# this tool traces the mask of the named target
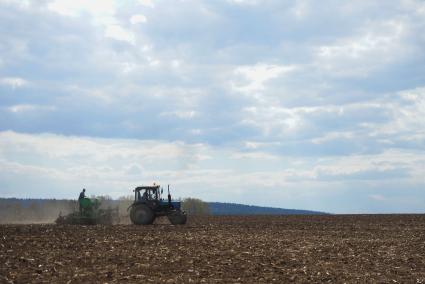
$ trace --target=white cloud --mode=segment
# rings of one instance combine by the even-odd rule
[[[231,156],[231,158],[236,159],[249,159],[258,161],[265,160],[276,160],[280,159],[276,156],[268,153],[260,152],[249,152],[245,153],[241,152],[242,153],[236,153]]]
[[[303,124],[303,108],[299,109],[297,108],[293,109],[282,107],[276,107],[249,107],[244,109],[243,112],[246,118],[242,122],[242,123],[256,127],[262,131],[263,135],[268,136],[272,136],[279,137],[287,134],[294,131],[300,130]]]
[[[89,1],[81,0],[54,0],[48,4],[48,8],[53,11],[67,16],[79,16],[84,13],[89,13],[96,16],[112,16],[115,12],[116,6],[115,1],[111,0],[93,0]]]
[[[121,41],[125,41],[135,45],[135,35],[130,31],[119,24],[116,14],[119,3],[113,0],[95,0],[91,1],[77,0],[55,0],[48,4],[48,8],[53,11],[66,16],[80,17],[88,15],[92,18],[94,24],[102,26],[104,29],[104,35],[106,37]],[[135,19],[140,21],[142,15],[138,15]]]
[[[15,113],[23,113],[31,111],[54,111],[57,109],[53,106],[34,105],[26,104],[22,104],[18,105],[14,105],[7,108],[10,112]]]
[[[385,201],[388,199],[384,196],[379,194],[372,194],[368,196],[373,200],[378,201],[380,202]]]
[[[160,116],[173,116],[182,119],[191,119],[198,115],[199,114],[195,111],[191,110],[189,111],[180,111],[164,112],[160,113]]]
[[[97,139],[86,137],[74,137],[46,134],[30,135],[8,131],[0,133],[0,175],[16,177],[15,184],[24,176],[26,180],[35,180],[46,187],[55,186],[57,191],[50,191],[49,196],[69,196],[70,192],[66,193],[60,190],[66,188],[58,185],[63,184],[77,188],[84,187],[89,188],[91,194],[110,194],[115,197],[128,194],[129,190],[142,183],[160,182],[172,184],[178,190],[180,197],[189,195],[216,200],[221,196],[234,196],[229,201],[253,204],[262,192],[252,193],[255,188],[268,189],[271,198],[284,194],[289,201],[292,196],[303,193],[299,198],[310,198],[312,194],[325,193],[339,188],[341,182],[354,185],[358,182],[363,182],[363,187],[372,187],[378,183],[385,183],[384,176],[394,182],[400,182],[421,184],[424,173],[419,166],[425,164],[425,157],[418,156],[416,152],[389,151],[376,155],[313,159],[297,157],[292,158],[274,155],[258,150],[242,152],[234,148],[213,147],[201,144],[187,144],[179,142],[152,141],[123,139]],[[32,194],[43,196],[42,189],[33,189]],[[365,199],[376,193],[367,190]],[[396,173],[401,169],[400,176]]]
[[[317,62],[315,63],[320,70],[328,72],[333,76],[337,77],[342,76],[366,77],[372,72],[383,69],[389,64],[402,60],[407,57],[412,55],[414,51],[407,41],[403,40],[407,33],[408,29],[407,24],[402,20],[389,20],[381,22],[382,21],[371,22],[364,27],[356,35],[345,38],[339,38],[333,43],[321,46],[317,48]]]
[[[145,23],[147,22],[147,18],[143,15],[142,14],[139,14],[131,16],[130,21],[132,24],[136,24]]]
[[[142,5],[147,7],[154,8],[155,4],[154,6],[154,1],[152,0],[137,0],[138,3]]]
[[[312,139],[312,143],[316,144],[320,144],[337,139],[341,138],[348,139],[354,138],[355,134],[351,132],[348,132],[344,131],[342,132],[329,132],[325,134],[325,135],[321,137],[317,137]]]
[[[119,25],[118,25],[111,24],[106,26],[105,33],[105,37],[111,38],[116,40],[129,42],[130,43],[134,45],[135,43],[135,37],[133,33],[125,29]]]
[[[388,104],[380,106],[387,108],[392,115],[393,119],[387,123],[378,125],[374,124],[368,126],[371,130],[371,135],[375,137],[393,135],[397,138],[405,140],[418,138],[420,140],[425,141],[425,87],[402,91],[396,94],[391,95],[396,99],[395,102],[387,101]]]
[[[232,85],[235,90],[248,93],[265,90],[265,83],[270,80],[276,78],[281,75],[295,70],[297,68],[294,66],[284,66],[265,64],[257,64],[252,66],[243,66],[237,67],[234,71],[235,76],[242,76],[242,82],[237,82],[233,81]]]
[[[25,79],[17,77],[2,77],[4,78],[0,78],[0,85],[3,85],[11,87],[13,89],[19,88],[24,86],[28,84],[28,80],[27,82]]]
[[[10,3],[18,6],[22,8],[26,8],[26,9],[30,8],[31,4],[31,0],[3,0],[3,3]]]
[[[412,11],[420,15],[424,15],[425,13],[425,4],[423,1],[407,0],[402,0],[401,3],[402,7],[406,9],[408,11]]]
[[[297,0],[295,4],[293,8],[292,7],[292,12],[297,18],[301,19],[307,16],[308,16],[310,7],[309,4],[309,2],[304,0]]]
[[[261,2],[258,0],[227,0],[228,2],[232,4],[243,5],[248,5],[252,6],[257,5]]]

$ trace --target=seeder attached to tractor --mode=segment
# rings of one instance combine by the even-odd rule
[[[102,209],[101,204],[99,200],[94,198],[93,199],[87,198],[80,198],[79,201],[79,211],[76,211],[64,216],[59,216],[56,220],[56,224],[65,224],[88,225],[97,225],[95,224],[111,225],[117,222],[119,218],[118,209]]]

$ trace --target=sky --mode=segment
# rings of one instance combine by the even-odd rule
[[[76,198],[83,187],[89,195],[108,195],[115,198],[131,194],[135,186],[154,183],[170,184],[175,197],[195,197],[203,200],[322,211],[334,213],[425,213],[425,2],[421,0],[355,1],[272,0],[268,1],[246,0],[198,1],[112,0],[0,0],[0,197],[41,198]]]

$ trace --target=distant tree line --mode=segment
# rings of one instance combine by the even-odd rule
[[[307,210],[289,209],[280,208],[266,207],[247,205],[231,203],[209,202],[208,204],[210,211],[211,215],[311,215],[326,214],[328,213]]]
[[[210,209],[208,203],[202,201],[202,200],[194,198],[187,198],[183,200],[182,205],[182,209],[189,215],[206,215],[210,214]]]

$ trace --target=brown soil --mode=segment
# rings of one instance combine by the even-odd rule
[[[193,218],[185,226],[174,226],[167,224],[158,224],[150,226],[119,225],[107,226],[9,225],[0,225],[0,283],[91,283],[95,282],[108,283],[203,283],[255,283],[270,282],[281,283],[294,282],[425,283],[425,215],[348,215],[344,216],[283,216],[215,217]]]

